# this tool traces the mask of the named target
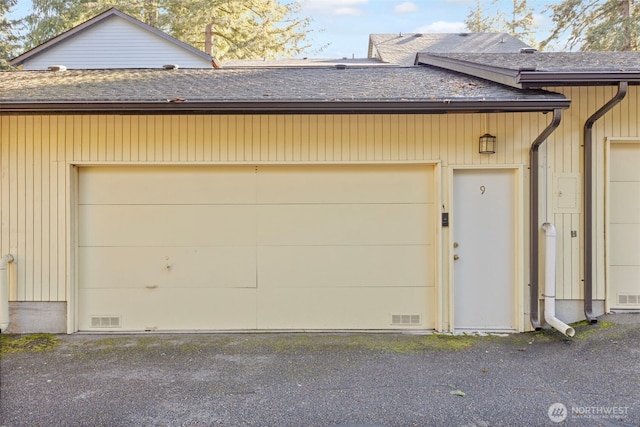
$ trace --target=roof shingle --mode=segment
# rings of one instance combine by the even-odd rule
[[[291,101],[369,101],[400,100],[405,101],[459,99],[471,100],[492,99],[510,100],[529,97],[544,98],[555,98],[555,94],[542,91],[523,91],[460,74],[424,67],[370,67],[341,69],[329,68],[257,68],[206,70],[202,69],[152,70],[73,70],[59,72],[41,71],[13,71],[0,73],[0,102],[5,104],[15,102],[44,102],[67,101],[81,102],[130,101],[163,101],[174,98],[181,98],[190,101],[225,102],[234,101],[247,101],[260,102],[272,100]]]
[[[369,44],[369,56],[378,58],[384,62],[401,65],[414,65],[417,52],[438,52],[442,53],[453,52],[519,52],[521,48],[525,48],[529,46],[515,37],[502,33],[455,33],[445,34],[441,33],[425,34],[396,34],[371,34]]]
[[[432,66],[451,71],[458,72],[518,88],[541,88],[574,85],[614,85],[623,81],[635,85],[640,84],[640,52],[564,52],[556,53],[537,52],[533,53],[487,53],[483,54],[471,53],[419,53],[417,63]]]
[[[452,59],[458,61],[465,61],[495,67],[512,70],[559,71],[578,72],[609,71],[640,71],[640,52],[547,52],[525,53],[458,53],[454,52],[448,53],[435,53],[429,52],[427,55]]]

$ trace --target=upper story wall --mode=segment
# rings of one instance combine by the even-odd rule
[[[183,68],[211,68],[211,63],[206,59],[159,36],[117,16],[113,16],[83,30],[24,61],[23,66],[25,70],[45,70],[52,65],[63,65],[70,69],[144,68],[161,68],[166,64],[176,64]]]

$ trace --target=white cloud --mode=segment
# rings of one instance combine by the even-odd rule
[[[334,16],[360,16],[364,14],[364,11],[361,6],[366,5],[369,0],[304,0],[302,3],[302,8],[312,14],[318,14]]]
[[[544,15],[536,13],[534,13],[533,16],[533,25],[537,28],[544,28],[551,25],[552,24],[552,20],[548,17]]]
[[[431,24],[419,27],[413,31],[416,33],[459,33],[467,31],[466,26],[464,22],[452,22],[438,21]]]
[[[404,2],[394,7],[394,13],[399,14],[408,14],[418,12],[419,8],[418,7],[415,3],[409,2]]]

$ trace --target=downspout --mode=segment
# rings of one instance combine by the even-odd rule
[[[544,293],[545,305],[545,311],[544,316],[545,322],[568,337],[573,337],[576,331],[571,327],[555,317],[555,291],[556,285],[555,281],[556,259],[556,229],[554,225],[550,223],[544,223],[542,227],[545,234],[545,289]]]
[[[541,330],[539,315],[539,271],[539,260],[538,256],[539,246],[539,169],[539,164],[538,157],[539,147],[559,125],[562,117],[561,109],[553,109],[553,120],[533,142],[530,149],[530,246],[530,320],[532,325],[535,330]]]
[[[584,127],[584,180],[585,202],[585,236],[584,289],[584,312],[587,320],[591,323],[597,323],[597,319],[593,313],[593,216],[593,160],[594,154],[592,129],[595,122],[603,116],[622,100],[626,96],[628,88],[628,82],[618,82],[618,93],[590,117],[586,121]]]
[[[4,332],[9,327],[9,295],[8,264],[14,261],[14,257],[9,254],[0,258],[0,333]]]

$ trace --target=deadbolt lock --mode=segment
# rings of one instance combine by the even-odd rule
[[[453,245],[454,248],[460,247],[459,246],[458,242],[454,242]]]

